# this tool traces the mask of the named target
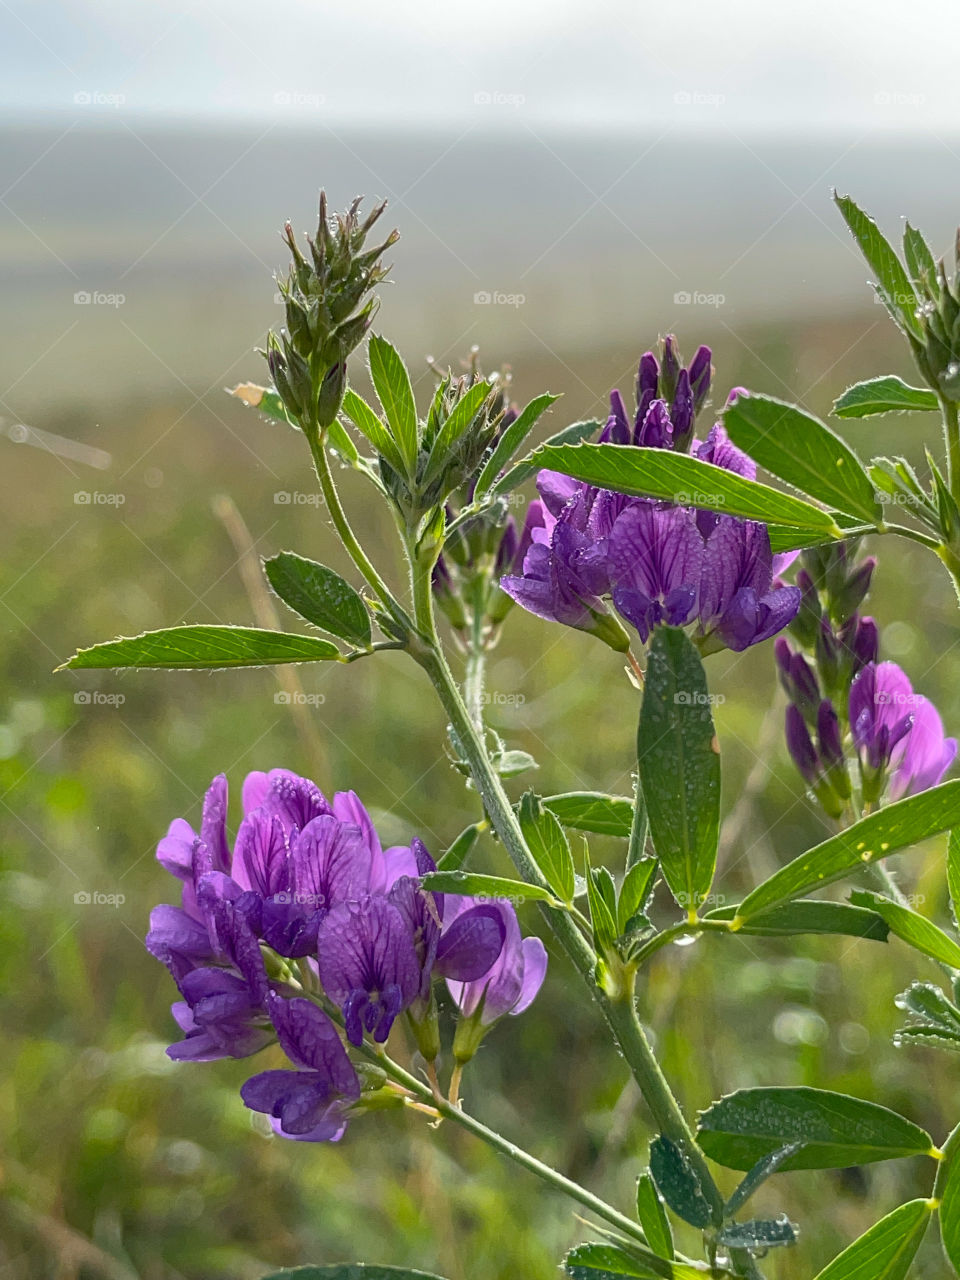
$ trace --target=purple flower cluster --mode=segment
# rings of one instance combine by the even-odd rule
[[[795,765],[827,814],[839,819],[854,795],[847,753],[856,758],[862,808],[868,808],[887,796],[893,801],[938,784],[957,755],[957,740],[945,737],[940,716],[928,699],[914,693],[908,677],[896,663],[879,660],[879,631],[873,618],[857,612],[869,590],[876,562],[871,556],[855,564],[845,543],[804,552],[797,578],[803,605],[792,629],[811,657],[794,648],[781,636],[774,647],[780,680],[790,701],[786,713],[786,742]]]
[[[345,1125],[347,1109],[361,1098],[361,1084],[337,1027],[320,1006],[300,993],[312,989],[339,1009],[347,1043],[360,1047],[365,1035],[382,1044],[399,1014],[406,1012],[415,1026],[434,1012],[433,979],[444,978],[464,1017],[470,1018],[482,1001],[484,1025],[529,1006],[543,981],[547,956],[538,938],[521,938],[514,908],[503,901],[483,902],[425,891],[420,878],[436,866],[421,841],[383,849],[367,810],[353,792],[337,793],[330,804],[312,782],[286,770],[248,774],[243,786],[243,817],[231,850],[227,835],[227,780],[219,775],[206,793],[199,834],[183,819],[175,819],[156,850],[160,863],[183,883],[181,906],[161,905],[152,910],[146,946],[170,970],[182,997],[171,1009],[184,1037],[167,1050],[171,1058],[198,1061],[249,1056],[277,1039],[296,1070],[266,1070],[247,1082],[241,1094],[248,1107],[270,1114],[275,1131],[284,1136],[315,1141],[339,1138]]]
[[[630,639],[615,615],[631,623],[644,643],[656,625],[695,626],[695,638],[703,653],[726,647],[738,652],[772,636],[789,624],[799,609],[800,592],[776,579],[793,557],[773,557],[766,525],[689,506],[631,497],[594,487],[555,472],[541,471],[536,481],[541,501],[531,504],[524,541],[529,540],[520,572],[502,577],[501,589],[532,614],[598,635],[616,649],[627,650]],[[636,387],[637,411],[631,420],[619,390],[611,393],[611,413],[600,440],[609,443],[682,451],[753,480],[757,468],[749,457],[733,445],[718,422],[701,442],[693,438],[696,415],[706,399],[711,379],[710,349],[701,346],[688,367],[682,367],[673,338],[666,338],[661,362],[649,351],[641,358]]]

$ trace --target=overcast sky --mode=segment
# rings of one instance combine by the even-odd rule
[[[339,0],[0,0],[0,108],[29,114],[84,108],[107,117],[114,109],[195,118],[324,114],[331,124],[503,126],[514,111],[539,124],[638,128],[658,124],[740,130],[894,129],[952,131],[960,125],[960,91],[956,68],[960,15],[957,0],[676,0]]]

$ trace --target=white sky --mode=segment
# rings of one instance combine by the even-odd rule
[[[77,94],[91,94],[90,112],[130,111],[197,118],[325,113],[331,121],[395,126],[505,124],[510,113],[522,112],[538,124],[637,127],[673,120],[680,126],[807,132],[827,128],[950,130],[960,127],[960,84],[955,67],[960,38],[960,4],[955,0],[621,0],[311,0],[0,0],[0,106],[5,112],[74,111]]]

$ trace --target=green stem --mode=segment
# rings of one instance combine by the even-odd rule
[[[647,810],[639,778],[638,777],[629,839],[626,866],[628,871],[643,857],[648,833],[648,819]]]
[[[672,1275],[669,1264],[645,1247],[646,1241],[641,1228],[631,1219],[588,1190],[538,1159],[467,1113],[459,1106],[438,1098],[428,1086],[385,1055],[364,1044],[361,1051],[392,1079],[431,1107],[443,1118],[457,1124],[546,1183],[578,1202],[591,1212],[620,1231],[631,1240],[634,1248],[649,1266],[665,1277]]]
[[[723,1221],[723,1199],[639,1022],[631,988],[618,999],[609,998],[595,982],[595,954],[569,913],[540,904],[554,934],[595,998],[640,1088],[660,1132],[681,1148],[694,1168],[711,1205],[715,1225]],[[439,644],[433,616],[429,577],[415,571],[413,576],[418,630],[426,643],[413,654],[433,682],[492,823],[523,880],[549,890],[547,882],[527,848],[517,816],[486,751],[483,738],[469,714]]]
[[[947,481],[950,493],[960,506],[960,421],[958,421],[958,406],[956,402],[941,397],[941,405],[947,461]]]
[[[316,432],[305,428],[304,432],[309,443],[316,473],[328,512],[344,546],[357,568],[383,604],[387,607],[399,623],[409,626],[409,619],[364,551],[351,526],[340,500],[321,438]]]

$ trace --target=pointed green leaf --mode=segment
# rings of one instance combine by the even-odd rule
[[[58,669],[138,667],[176,669],[215,669],[340,659],[339,649],[329,641],[316,637],[234,626],[188,625],[139,634],[135,637],[122,637],[79,651]]]
[[[919,1126],[883,1106],[844,1094],[801,1086],[744,1089],[723,1097],[699,1115],[697,1139],[708,1156],[728,1168],[748,1171],[762,1158],[790,1143],[802,1143],[802,1147],[780,1163],[780,1170],[842,1168],[875,1161],[931,1153],[932,1139]]]
[[[546,444],[533,455],[537,467],[547,467],[599,487],[636,496],[645,496],[819,534],[829,537],[843,536],[832,514],[798,498],[687,455],[661,449],[609,444],[552,445]]]
[[[939,297],[936,263],[932,252],[921,232],[913,227],[908,222],[905,226],[903,241],[905,259],[910,276],[917,290],[918,295],[928,294],[933,301]]]
[[[929,837],[960,824],[960,780],[954,780],[894,803],[865,818],[790,862],[752,892],[739,907],[738,918],[743,920],[842,878],[858,867],[886,857]]]
[[[875,912],[859,906],[812,899],[799,899],[752,916],[740,926],[740,931],[748,935],[773,937],[806,934],[832,934],[859,937],[886,942],[891,928],[882,917]],[[732,920],[739,914],[738,906],[724,906],[707,913],[707,919]]]
[[[948,1164],[941,1180],[939,1214],[942,1247],[955,1272],[960,1276],[960,1163],[953,1143],[948,1142],[946,1146]]]
[[[705,1195],[695,1170],[685,1153],[666,1136],[660,1135],[650,1143],[650,1173],[661,1195],[671,1209],[681,1218],[695,1227],[705,1228],[712,1222],[712,1216],[709,1201]]]
[[[654,890],[659,863],[656,858],[642,857],[626,872],[617,901],[617,923],[621,936],[631,932],[635,926],[633,922],[639,917],[641,926],[648,927],[644,914]]]
[[[895,375],[886,375],[851,385],[835,402],[832,410],[836,416],[842,418],[857,418],[890,413],[939,411],[939,400],[932,390],[911,386]]]
[[[947,853],[947,882],[953,911],[955,919],[960,920],[960,827],[951,830],[948,840]]]
[[[519,812],[520,824],[530,852],[547,882],[559,899],[570,905],[575,897],[575,870],[573,858],[568,841],[558,818],[550,809],[543,808],[537,796],[531,792],[527,792],[520,801]]]
[[[419,427],[414,396],[408,371],[398,351],[381,335],[372,335],[368,347],[370,374],[392,435],[411,475],[415,467],[419,445]]]
[[[750,1169],[729,1198],[724,1208],[725,1216],[732,1217],[744,1206],[760,1186],[782,1166],[784,1162],[799,1151],[803,1144],[798,1142],[793,1142],[780,1147],[763,1157]]]
[[[850,894],[851,903],[871,909],[882,917],[895,935],[920,952],[954,969],[960,969],[960,945],[931,921],[909,908],[892,901],[880,894],[865,890],[857,890]]]
[[[933,1209],[930,1201],[918,1199],[902,1205],[877,1223],[825,1267],[814,1280],[904,1280],[929,1224]]]
[[[653,1179],[649,1173],[644,1173],[638,1178],[637,1193],[637,1216],[648,1243],[653,1251],[668,1262],[674,1258],[673,1235],[667,1215]]]
[[[680,1264],[671,1264],[650,1252],[649,1256],[639,1248],[629,1250],[610,1243],[591,1243],[578,1246],[564,1258],[564,1273],[574,1280],[656,1280],[703,1280],[704,1273],[697,1268]],[[718,1277],[730,1274],[724,1271],[717,1271]]]
[[[519,906],[526,901],[544,901],[558,907],[563,905],[551,892],[538,886],[497,876],[453,870],[440,870],[423,875],[421,885],[430,891],[460,895],[480,897],[492,900],[505,899]]]
[[[834,198],[842,215],[876,277],[876,288],[888,312],[903,332],[919,342],[923,342],[923,329],[917,317],[919,302],[904,268],[897,255],[877,226],[876,222],[861,210],[851,198],[835,193]]]
[[[478,839],[480,832],[480,824],[471,824],[462,831],[440,858],[437,864],[437,872],[457,871],[461,869],[467,857]]]
[[[930,1026],[908,1026],[898,1030],[893,1037],[894,1043],[900,1047],[904,1047],[912,1044],[956,1053],[960,1053],[960,1032],[954,1033]]]
[[[496,495],[506,494],[516,488],[538,472],[543,464],[538,460],[539,449],[511,467],[501,476],[492,483],[491,490]],[[551,436],[545,441],[541,448],[577,444],[600,432],[603,424],[595,420],[586,420],[572,424]]]
[[[593,792],[572,792],[542,798],[541,803],[558,817],[563,826],[593,833],[628,838],[631,830],[633,802],[629,798]]]
[[[294,612],[321,629],[365,647],[371,644],[371,627],[369,615],[362,599],[352,586],[332,570],[314,561],[290,552],[282,552],[264,562],[266,575],[275,592]]]
[[[941,1030],[945,1029],[952,1034],[960,1034],[960,1011],[944,994],[941,989],[929,983],[914,982],[898,996],[895,1002],[898,1008],[935,1026]]]
[[[655,632],[648,659],[638,735],[638,756],[640,780],[649,818],[650,832],[663,874],[679,906],[693,913],[709,892],[715,868],[719,833],[720,761],[703,664],[694,645],[681,629],[662,627]]]
[[[425,486],[441,471],[452,449],[474,421],[491,391],[491,383],[484,381],[478,381],[468,389],[457,403],[441,427],[431,448],[429,461],[422,482]]]
[[[592,869],[589,852],[584,841],[585,877],[590,918],[593,927],[594,943],[597,952],[601,957],[613,948],[617,938],[615,891],[611,894],[608,883],[603,874],[609,875],[605,868]]]
[[[343,398],[342,409],[344,413],[367,440],[376,452],[384,458],[395,471],[402,475],[407,472],[407,466],[401,453],[394,440],[372,408],[352,389],[348,388]]]
[[[545,393],[530,401],[511,424],[504,430],[482,469],[475,488],[475,500],[479,501],[485,494],[522,445],[540,417],[560,396]]]
[[[841,511],[869,522],[876,522],[881,517],[873,485],[854,451],[823,423],[798,407],[773,398],[751,394],[739,394],[723,413],[724,425],[732,441],[765,469],[801,492]]]

